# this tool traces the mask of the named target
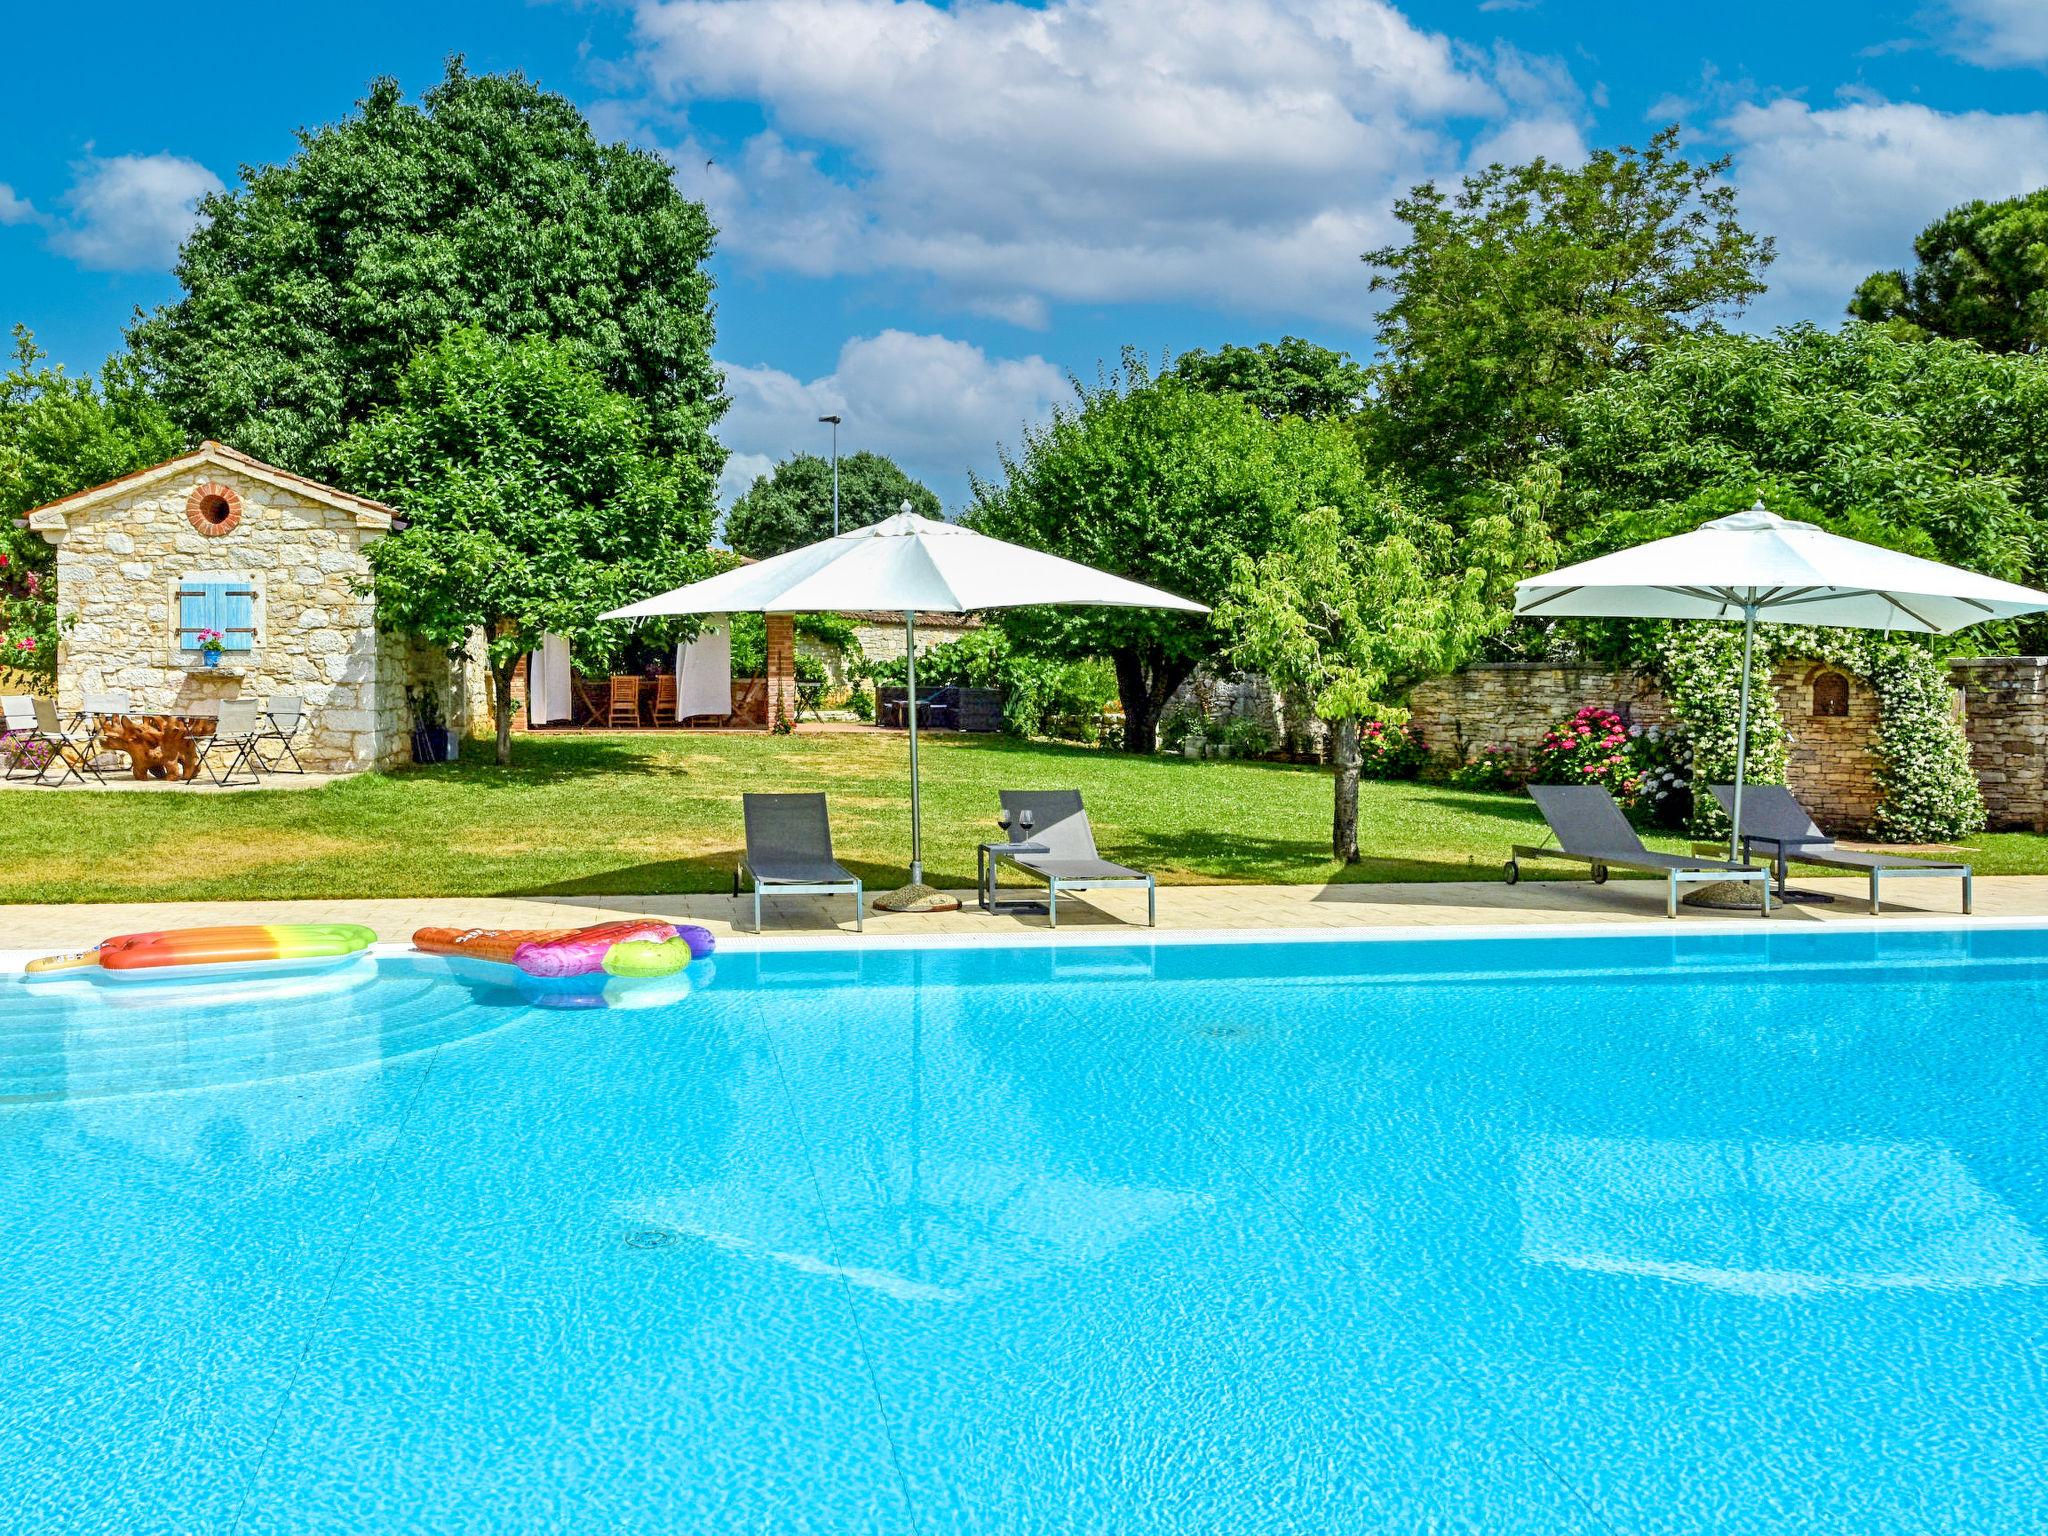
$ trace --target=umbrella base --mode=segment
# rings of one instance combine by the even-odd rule
[[[913,884],[874,896],[870,904],[872,909],[879,912],[922,914],[958,911],[961,904],[957,898],[927,885]]]

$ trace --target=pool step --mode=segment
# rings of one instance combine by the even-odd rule
[[[401,982],[365,978],[358,985],[308,995],[200,1005],[167,997],[160,1013],[124,995],[120,1011],[105,1012],[93,1002],[38,998],[29,1016],[0,1022],[0,1106],[222,1087],[376,1065],[506,1023],[513,1014],[477,1006],[471,994],[423,978]]]

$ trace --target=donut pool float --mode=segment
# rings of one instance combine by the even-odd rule
[[[712,934],[701,928],[652,919],[628,919],[573,929],[525,930],[422,928],[413,935],[414,946],[424,953],[481,960],[514,967],[527,976],[552,979],[593,975],[602,972],[616,977],[649,978],[673,975],[714,948]]]
[[[29,976],[97,969],[111,973],[166,971],[192,967],[246,966],[260,968],[344,960],[366,950],[377,938],[369,927],[345,923],[310,923],[191,928],[115,936],[86,951],[31,960],[24,969]]]

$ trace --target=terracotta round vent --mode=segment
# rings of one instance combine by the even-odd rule
[[[223,536],[234,530],[241,516],[242,504],[239,494],[227,484],[211,482],[198,485],[189,495],[186,507],[187,518],[201,535],[209,537]]]

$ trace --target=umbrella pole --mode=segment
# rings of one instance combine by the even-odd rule
[[[924,884],[921,857],[921,828],[918,743],[918,713],[915,678],[916,648],[915,613],[906,610],[906,682],[909,747],[911,846],[909,884],[914,887]]]
[[[1753,648],[1757,609],[1751,605],[1745,607],[1738,726],[1737,760],[1733,788],[1729,856],[1729,863],[1739,862],[1740,825],[1746,769]]]
[[[916,632],[914,611],[905,611],[906,669],[906,701],[909,742],[911,843],[908,885],[875,897],[870,905],[879,912],[927,913],[959,910],[959,900],[925,885],[921,851],[921,822],[918,713],[916,687]]]

